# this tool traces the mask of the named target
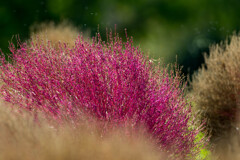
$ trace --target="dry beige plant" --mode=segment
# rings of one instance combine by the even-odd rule
[[[229,39],[231,40],[219,45],[215,45],[210,48],[210,55],[208,56],[205,55],[205,66],[204,64],[193,77],[192,86],[192,93],[195,99],[195,108],[200,114],[200,119],[206,121],[207,129],[208,133],[211,137],[211,142],[217,144],[223,139],[229,136],[230,131],[238,132],[236,122],[238,119],[237,113],[239,112],[240,79],[239,80],[240,72],[240,38],[238,35],[234,35]]]
[[[53,125],[41,118],[35,123],[31,117],[33,117],[22,112],[21,114],[13,110],[9,110],[9,106],[6,107],[7,104],[1,103],[0,108],[0,159],[5,160],[51,160],[55,159],[60,160],[136,160],[166,160],[165,156],[154,149],[153,144],[147,140],[141,134],[132,134],[132,136],[123,136],[122,131],[113,131],[103,138],[95,129],[87,127],[83,125],[74,128],[67,123],[57,127]]]
[[[212,153],[212,155],[211,159],[214,160],[239,160],[240,158],[240,135],[239,131],[237,134],[236,130],[231,130],[225,137],[218,141],[218,144],[217,144],[215,149]],[[240,123],[239,119],[236,123],[237,125],[237,130],[239,130]],[[239,117],[240,113],[238,113],[238,117]]]
[[[217,147],[212,154],[212,160],[239,160],[240,158],[240,135],[236,135],[232,136],[230,134],[228,138],[221,139],[218,143]]]
[[[33,43],[39,42],[37,43],[39,44],[43,44],[47,45],[48,41],[50,41],[52,46],[55,48],[59,48],[58,47],[59,42],[64,43],[65,43],[71,47],[73,47],[75,43],[75,41],[79,35],[80,33],[78,28],[74,26],[70,23],[66,21],[63,22],[57,25],[54,23],[53,22],[38,24],[33,25],[30,30],[31,30],[31,38]],[[89,36],[88,32],[85,32],[84,37],[88,37]]]

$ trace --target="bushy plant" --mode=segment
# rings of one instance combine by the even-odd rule
[[[237,129],[236,123],[238,119],[239,106],[240,80],[239,82],[240,60],[240,37],[236,35],[231,37],[230,43],[227,41],[219,45],[215,45],[210,48],[210,55],[208,56],[205,55],[205,65],[194,75],[192,83],[193,90],[192,92],[194,96],[196,104],[196,109],[200,111],[201,115],[200,116],[201,119],[206,121],[207,126],[206,128],[208,132],[211,137],[211,141],[215,143],[229,135],[229,132],[234,130],[236,133]]]
[[[99,133],[95,123],[89,127],[89,125],[83,124],[71,128],[72,124],[66,123],[59,125],[55,124],[51,119],[51,123],[40,116],[38,123],[34,123],[33,118],[26,112],[19,113],[11,110],[8,104],[0,102],[0,126],[1,130],[0,137],[0,160],[7,160],[14,159],[21,160],[78,160],[82,159],[87,160],[91,160],[95,159],[100,160],[131,160],[135,159],[142,160],[166,160],[166,155],[157,151],[152,143],[140,132],[136,132],[132,131],[131,136],[127,136],[119,129],[109,132],[103,139]]]
[[[144,56],[139,48],[133,46],[132,39],[127,38],[127,42],[123,42],[116,34],[113,38],[111,33],[106,42],[101,41],[100,34],[91,41],[86,41],[80,36],[76,41],[74,47],[69,47],[65,44],[59,43],[58,49],[53,48],[50,43],[43,45],[37,42],[29,47],[25,44],[20,44],[19,48],[15,48],[12,43],[10,47],[12,54],[13,65],[7,62],[2,57],[1,78],[4,83],[1,89],[1,92],[5,100],[26,109],[35,114],[42,112],[49,116],[52,116],[58,120],[69,119],[75,123],[84,115],[90,115],[98,119],[103,125],[104,129],[118,125],[122,126],[130,124],[132,128],[137,128],[142,125],[146,127],[148,132],[152,135],[158,145],[162,150],[173,153],[174,160],[178,157],[180,159],[194,156],[193,149],[196,145],[194,139],[198,132],[197,128],[189,130],[191,109],[190,105],[184,97],[183,85],[178,70],[168,72],[168,68],[159,63],[156,65],[146,56]]]
[[[31,40],[29,42],[31,46],[31,42],[38,43],[38,44],[47,45],[48,41],[50,41],[52,45],[53,46],[57,49],[58,44],[59,42],[68,44],[71,47],[73,47],[75,43],[76,37],[77,39],[78,35],[80,32],[77,27],[73,26],[70,22],[64,21],[56,25],[54,22],[44,23],[32,25],[30,35]]]

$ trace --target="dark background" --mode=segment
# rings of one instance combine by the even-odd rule
[[[114,25],[117,24],[117,31],[124,37],[124,28],[127,28],[128,35],[134,37],[135,44],[140,46],[143,51],[149,53],[152,58],[163,58],[166,63],[172,63],[176,61],[176,54],[178,63],[183,66],[183,70],[185,74],[190,74],[200,66],[203,61],[203,52],[208,52],[209,46],[224,40],[234,32],[238,32],[240,25],[240,0],[133,0],[43,0],[0,0],[0,47],[4,53],[8,53],[8,45],[14,35],[20,35],[21,40],[29,39],[29,28],[34,24],[53,21],[58,23],[64,20],[68,20],[82,31],[91,31],[91,35],[95,35],[99,26],[101,34],[105,34],[106,27],[114,29]]]

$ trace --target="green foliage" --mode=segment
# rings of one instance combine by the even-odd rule
[[[196,158],[196,160],[210,160],[211,151],[206,148],[207,147],[201,144],[199,148],[198,148],[200,151]],[[204,133],[200,132],[196,137],[195,139],[195,143],[199,143],[205,136]]]

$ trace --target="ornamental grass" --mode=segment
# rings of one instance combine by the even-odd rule
[[[231,40],[224,43],[218,44],[211,47],[209,56],[205,55],[205,63],[193,77],[192,85],[193,89],[192,92],[195,98],[196,110],[200,111],[200,119],[206,121],[206,128],[213,144],[217,144],[223,139],[229,139],[229,135],[233,133],[239,134],[239,126],[237,125],[239,120],[239,116],[240,80],[239,72],[240,70],[240,38],[238,35],[234,35],[229,39]]]

